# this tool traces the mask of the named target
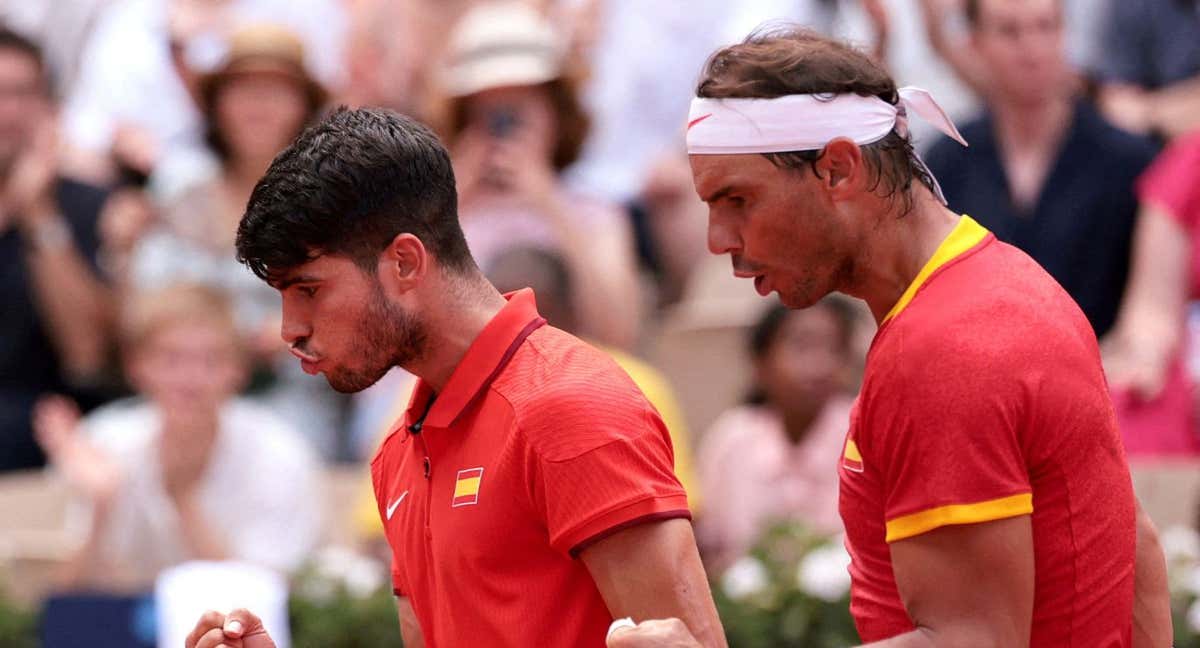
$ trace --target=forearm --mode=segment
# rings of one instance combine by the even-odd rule
[[[107,289],[94,275],[70,240],[48,241],[44,230],[40,235],[33,228],[47,226],[43,223],[24,230],[23,234],[29,242],[26,254],[35,301],[52,341],[60,355],[65,370],[70,377],[81,378],[93,375],[102,369],[106,357],[111,297]],[[54,215],[49,227],[62,232],[67,232],[60,216]]]
[[[228,559],[229,553],[225,540],[212,531],[220,526],[211,524],[192,495],[185,495],[171,499],[177,511],[181,534],[191,558],[199,560],[211,560],[218,561]]]
[[[1155,91],[1147,93],[1148,108],[1147,112],[1151,127],[1155,131],[1170,138],[1189,132],[1200,126],[1200,77],[1194,77],[1173,84]]]
[[[67,591],[83,589],[92,586],[102,584],[106,564],[101,550],[109,516],[109,506],[101,504],[94,504],[87,536],[81,544],[67,560],[58,572],[56,578],[59,586]]]
[[[1133,614],[1133,648],[1164,648],[1172,644],[1173,636],[1165,559],[1154,524],[1139,506],[1135,560],[1135,594]]]

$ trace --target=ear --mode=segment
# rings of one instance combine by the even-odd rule
[[[817,161],[816,166],[824,188],[830,193],[830,197],[836,201],[847,199],[860,192],[865,188],[868,175],[860,145],[845,137],[839,137],[830,141],[825,147]]]
[[[398,294],[406,293],[416,287],[428,273],[431,257],[420,239],[409,233],[401,233],[392,240],[380,255],[378,270],[380,280],[386,291],[394,291]]]

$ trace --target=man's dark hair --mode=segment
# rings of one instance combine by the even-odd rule
[[[49,94],[51,85],[48,72],[46,68],[42,47],[34,40],[16,31],[0,22],[0,51],[8,50],[17,52],[28,57],[36,66],[41,77],[41,81],[44,91]]]
[[[278,155],[252,193],[237,234],[237,258],[261,278],[270,281],[324,253],[347,256],[368,274],[374,274],[380,252],[400,233],[410,233],[417,237],[444,268],[460,272],[476,269],[457,217],[457,197],[453,172],[447,152],[430,129],[408,117],[384,109],[366,108],[351,110],[342,107],[321,122],[305,130],[292,145]]]
[[[866,54],[848,45],[800,27],[788,25],[759,30],[749,35],[743,42],[720,49],[708,59],[695,92],[702,98],[772,98],[800,94],[854,94],[877,97],[893,105],[899,102],[897,86],[885,69]],[[934,185],[931,175],[918,160],[909,137],[893,129],[882,140],[861,146],[869,167],[876,173],[872,191],[883,185],[884,196],[902,196],[906,213],[911,205],[911,186],[914,178],[932,190]],[[815,165],[822,151],[794,151],[762,154],[779,167],[800,169],[807,166],[819,178]]]

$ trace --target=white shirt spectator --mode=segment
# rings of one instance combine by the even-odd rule
[[[223,532],[231,558],[287,572],[296,569],[315,547],[319,537],[322,507],[319,464],[302,439],[268,410],[236,398],[222,408],[219,433],[210,462],[197,490],[201,509]],[[123,400],[98,410],[83,420],[84,431],[97,448],[108,454],[121,467],[124,477],[99,549],[102,563],[115,569],[120,586],[148,587],[161,570],[189,559],[178,525],[178,516],[163,487],[158,453],[159,415],[152,404]],[[68,521],[82,532],[88,528],[91,514],[88,504],[75,503]]]

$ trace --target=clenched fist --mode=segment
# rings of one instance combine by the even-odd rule
[[[193,630],[188,636],[185,643],[185,648],[276,648],[275,643],[267,633],[259,618],[246,609],[237,609],[227,615],[214,611],[207,611],[200,619]]]

